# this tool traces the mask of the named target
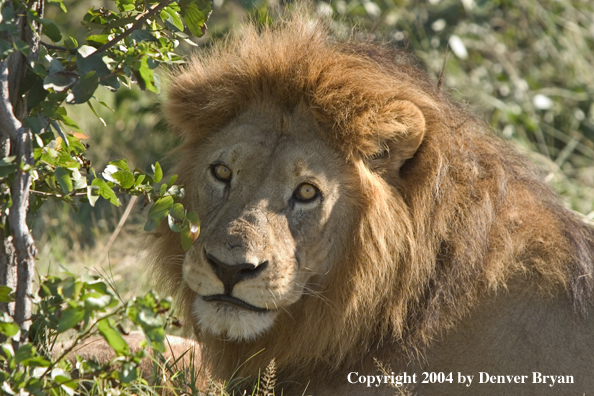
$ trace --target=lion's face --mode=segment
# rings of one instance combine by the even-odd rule
[[[196,293],[193,310],[196,326],[216,336],[231,339],[254,339],[270,328],[281,311],[288,311],[304,294],[315,293],[316,281],[326,274],[337,257],[343,253],[347,231],[352,225],[352,205],[348,198],[349,164],[320,137],[312,118],[300,111],[288,116],[265,114],[249,111],[196,147],[195,162],[191,165],[196,179],[187,185],[192,207],[197,211],[201,221],[201,234],[186,255],[183,264],[183,276],[188,286]]]

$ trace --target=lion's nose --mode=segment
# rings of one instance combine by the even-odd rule
[[[245,279],[257,277],[268,266],[268,260],[258,265],[255,265],[250,263],[236,264],[227,264],[206,252],[205,251],[206,258],[216,275],[222,282],[224,286],[224,293],[230,295],[235,284]]]

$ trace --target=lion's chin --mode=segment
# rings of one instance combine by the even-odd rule
[[[277,313],[274,311],[256,312],[223,302],[208,302],[197,296],[193,305],[193,309],[194,317],[199,327],[216,336],[231,340],[239,341],[243,340],[246,341],[255,339],[267,331],[273,324]]]

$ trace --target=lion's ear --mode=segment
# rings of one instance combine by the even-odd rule
[[[399,100],[390,103],[382,109],[382,116],[378,123],[379,134],[383,140],[380,146],[380,150],[367,158],[366,162],[373,170],[381,172],[390,171],[398,171],[404,162],[414,156],[422,142],[425,135],[425,117],[419,108],[411,102],[403,100]]]

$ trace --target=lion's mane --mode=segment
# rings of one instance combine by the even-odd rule
[[[191,195],[193,149],[253,103],[273,104],[282,111],[289,111],[304,103],[326,132],[325,139],[358,168],[359,205],[352,214],[359,226],[351,237],[352,244],[317,288],[323,297],[305,295],[285,314],[279,315],[273,329],[256,341],[224,341],[198,333],[207,359],[231,370],[257,352],[262,351],[242,367],[242,372],[253,374],[275,357],[279,369],[296,375],[321,366],[338,369],[382,344],[390,346],[405,359],[419,355],[434,336],[456,324],[485,294],[504,289],[512,277],[527,278],[537,294],[569,295],[577,312],[583,312],[592,301],[594,232],[561,204],[537,172],[520,154],[489,132],[488,127],[450,100],[446,91],[417,66],[418,62],[404,52],[362,40],[338,40],[331,36],[324,24],[299,15],[262,29],[251,25],[196,57],[172,76],[163,110],[171,126],[186,140],[177,153],[178,182],[187,184],[186,195]],[[158,283],[168,283],[167,291],[176,293],[190,323],[193,292],[183,283],[180,262],[183,255],[177,235],[162,227],[151,245]],[[397,160],[397,153],[382,155],[386,141],[406,142],[411,129],[424,129],[425,135],[415,155],[394,171],[376,172],[376,163]],[[410,116],[400,113],[396,101],[412,101],[424,114],[424,125],[408,125]]]

